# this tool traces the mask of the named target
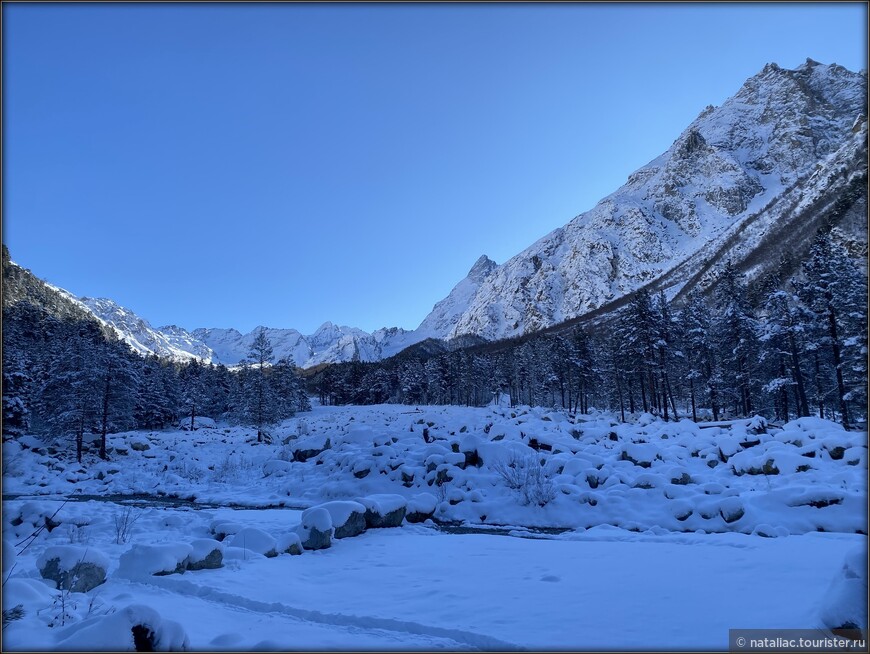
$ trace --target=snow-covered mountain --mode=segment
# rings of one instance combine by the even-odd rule
[[[413,331],[389,327],[372,332],[326,322],[309,336],[294,329],[265,328],[276,360],[287,357],[301,367],[352,360],[376,361],[430,338],[446,340],[469,336],[496,339],[533,332],[600,309],[604,312],[641,286],[653,283],[673,297],[694,284],[701,284],[715,263],[727,257],[750,273],[759,271],[785,248],[795,252],[834,213],[866,252],[866,72],[854,73],[841,67],[808,61],[793,71],[769,64],[720,107],[706,107],[667,151],[628,177],[627,183],[589,210],[500,265],[481,255],[469,272]],[[235,329],[200,328],[190,332],[178,326],[156,327],[112,300],[83,298],[26,276],[30,273],[13,265],[4,249],[4,304],[33,296],[39,303],[56,305],[57,313],[88,313],[138,352],[179,360],[195,359],[234,366],[246,357],[258,328],[244,335]]]
[[[599,308],[662,276],[725,235],[739,233],[741,224],[756,217],[781,196],[823,165],[855,135],[856,119],[866,114],[866,72],[853,73],[837,65],[825,65],[809,60],[793,71],[769,64],[720,107],[706,107],[667,151],[631,175],[625,185],[588,210],[497,267],[486,266],[478,284],[461,284],[421,323],[428,335],[444,339],[470,333],[494,340],[536,331]],[[671,295],[688,281],[685,276],[672,280]],[[753,243],[743,242],[743,250],[752,251]]]
[[[294,329],[263,328],[272,346],[275,360],[288,357],[299,366],[305,368],[320,364],[354,360],[367,361],[376,361],[395,354],[420,339],[414,340],[413,332],[397,328],[385,328],[369,333],[357,328],[336,325],[327,321],[311,335],[304,335]],[[193,330],[191,336],[212,350],[212,362],[234,365],[246,357],[256,335],[261,328],[257,327],[245,335],[234,329],[202,328]]]
[[[196,359],[207,361],[212,360],[213,354],[209,348],[193,337],[183,328],[172,326],[156,329],[147,321],[128,309],[107,298],[92,298],[86,297],[76,298],[62,288],[57,290],[80,302],[101,322],[112,330],[119,339],[128,343],[133,350],[142,355],[155,354],[160,357],[180,361]]]

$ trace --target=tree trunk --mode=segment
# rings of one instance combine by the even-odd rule
[[[109,404],[109,400],[111,388],[109,375],[107,374],[105,377],[104,391],[102,401],[101,431],[100,448],[99,457],[104,460],[107,460],[106,447],[106,442],[108,422]]]
[[[818,351],[814,351],[814,356],[815,385],[816,389],[816,398],[819,410],[819,417],[824,419],[824,404],[821,383],[821,370]]]
[[[835,367],[842,424],[845,430],[850,429],[845,386],[842,371],[842,365],[840,343],[838,337],[835,313],[829,299],[828,308],[829,329],[832,341],[831,344]]]
[[[621,422],[625,423],[624,403],[623,398],[622,387],[619,374],[617,371],[616,376],[617,389],[620,406]]]
[[[715,383],[713,382],[712,365],[709,361],[709,352],[705,366],[706,370],[705,370],[708,382],[709,394],[714,421],[718,421],[719,419],[718,395]]]
[[[788,422],[789,418],[789,408],[787,387],[782,386],[780,396],[781,408],[783,415],[784,422]],[[780,358],[780,377],[785,379],[786,372],[785,363],[782,356]]]
[[[84,410],[82,410],[80,415],[78,428],[76,436],[76,458],[78,463],[82,462],[83,439],[84,425],[85,419],[84,414]]]
[[[649,409],[647,399],[645,385],[643,375],[640,380],[641,395],[643,404],[644,412],[648,412]]]
[[[792,368],[792,375],[796,383],[796,390],[798,397],[798,406],[799,416],[809,416],[810,414],[804,381],[797,350],[796,341],[793,333],[789,332],[789,345]]]
[[[693,422],[697,423],[696,405],[695,396],[694,386],[694,382],[691,377],[689,381],[690,389],[690,398],[691,404],[692,418]]]

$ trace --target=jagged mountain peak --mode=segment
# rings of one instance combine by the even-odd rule
[[[433,309],[421,323],[415,331],[421,341],[427,338],[445,339],[451,336],[457,322],[468,309],[471,301],[482,284],[493,275],[498,268],[497,264],[486,256],[482,254],[477,260],[469,271],[468,275],[453,288],[448,296],[436,304]]]
[[[477,281],[483,280],[498,264],[484,254],[479,257],[468,272],[467,277]]]

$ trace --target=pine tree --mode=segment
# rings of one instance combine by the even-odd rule
[[[207,373],[203,365],[197,360],[193,360],[179,369],[179,380],[181,391],[181,402],[184,409],[184,413],[190,417],[189,429],[192,433],[195,429],[195,419],[198,415],[202,415],[207,401]]]
[[[859,391],[858,395],[866,397],[866,382],[864,378],[859,381],[853,381],[845,370],[849,366],[845,351],[852,346],[858,355],[854,359],[863,360],[866,349],[866,276],[856,265],[841,246],[833,242],[829,234],[821,234],[811,248],[809,260],[802,266],[805,280],[799,284],[799,294],[806,307],[814,314],[812,329],[819,343],[829,349],[836,383],[836,398],[842,424],[847,430],[851,426],[849,402],[854,397],[851,391],[853,384]],[[817,351],[814,357],[817,385],[822,384],[822,366]],[[862,362],[855,367],[860,370],[865,366]]]
[[[698,290],[693,290],[688,296],[686,304],[681,313],[680,330],[683,337],[683,351],[686,369],[685,379],[689,386],[690,401],[693,419],[697,423],[697,392],[704,390],[706,399],[710,405],[714,420],[719,420],[719,397],[720,377],[717,361],[714,356],[714,349],[712,341],[710,309]]]
[[[257,430],[258,443],[263,441],[263,432],[266,425],[271,422],[272,414],[271,409],[272,395],[267,380],[267,366],[272,363],[273,352],[271,344],[265,333],[265,328],[261,327],[253,341],[248,354],[247,362],[253,366],[248,377],[249,386],[246,390],[246,400],[247,414],[252,418]]]
[[[107,459],[106,441],[108,432],[136,426],[133,416],[140,378],[138,362],[125,343],[102,341],[95,349],[96,358],[95,363],[98,371],[100,387],[100,408],[99,412],[100,446],[99,455],[103,460]]]
[[[47,380],[39,391],[41,416],[45,432],[54,437],[73,436],[76,448],[76,459],[80,464],[82,460],[84,433],[92,431],[101,410],[100,400],[103,389],[101,371],[97,362],[96,349],[103,340],[103,336],[94,322],[70,323],[65,338],[55,340],[50,354]]]
[[[178,395],[176,383],[176,373],[174,367],[163,362],[153,354],[142,361],[140,369],[140,381],[133,411],[134,418],[138,427],[142,429],[162,429],[176,420],[178,412]]]
[[[758,358],[758,350],[756,337],[757,321],[752,311],[747,298],[747,290],[742,276],[729,261],[720,273],[714,297],[718,311],[715,338],[718,354],[723,364],[723,372],[727,375],[728,387],[734,390],[735,411],[737,415],[748,416],[753,413],[753,396],[757,381],[755,376],[754,363]]]

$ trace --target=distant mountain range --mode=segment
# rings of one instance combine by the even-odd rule
[[[386,328],[371,332],[326,322],[310,336],[293,329],[265,328],[277,359],[287,357],[301,367],[349,360],[376,361],[429,338],[447,340],[470,335],[492,340],[534,332],[609,307],[642,286],[655,286],[674,298],[695,285],[708,283],[711,266],[727,257],[751,277],[776,264],[785,248],[799,258],[823,220],[834,226],[859,254],[866,251],[867,72],[853,73],[841,67],[809,61],[792,71],[769,64],[720,107],[707,106],[664,153],[629,176],[627,183],[589,210],[500,265],[482,255],[446,298],[437,303],[417,329]],[[4,292],[4,305],[28,296],[60,295],[65,310],[88,313],[138,352],[181,360],[194,359],[234,366],[245,357],[258,329],[244,335],[234,329],[199,328],[189,331],[173,325],[154,329],[147,321],[109,299],[80,298],[46,283],[44,288]],[[29,278],[4,256],[4,287]]]

